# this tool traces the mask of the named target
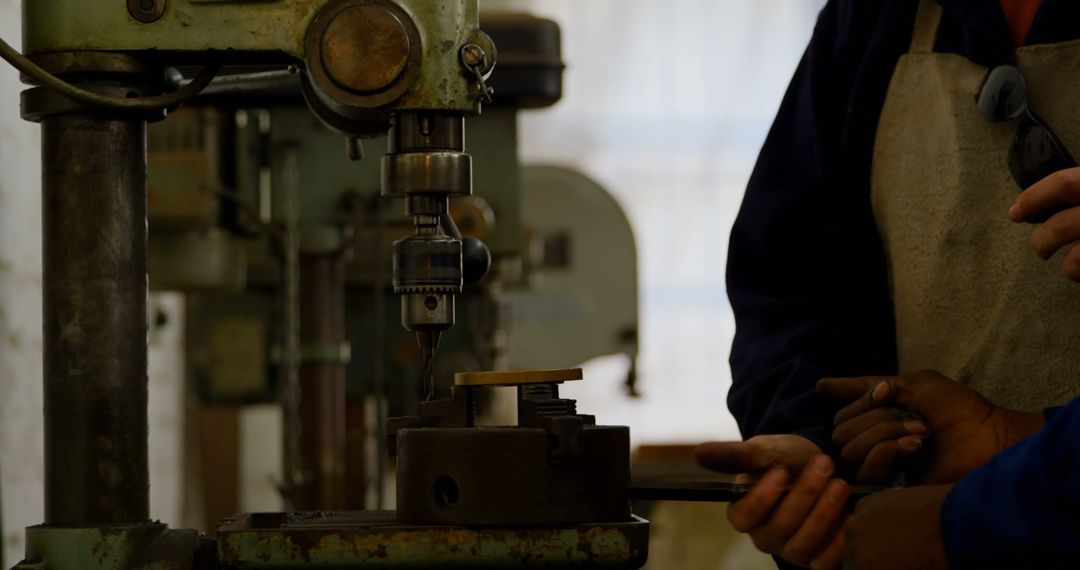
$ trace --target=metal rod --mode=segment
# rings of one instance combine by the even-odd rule
[[[45,522],[50,525],[81,526],[141,523],[148,520],[147,321],[146,121],[59,114],[42,119],[44,397],[45,445]]]
[[[300,340],[303,352],[309,353],[302,360],[299,369],[301,434],[300,441],[302,467],[305,474],[305,484],[296,507],[302,510],[341,510],[345,500],[346,418],[345,360],[334,351],[345,344],[344,260],[340,251],[330,253],[309,254],[301,253],[299,262],[300,280]]]
[[[384,508],[386,489],[386,464],[387,454],[386,429],[388,402],[388,388],[386,383],[384,354],[385,350],[386,318],[387,270],[384,256],[386,220],[381,199],[377,197],[373,207],[373,214],[375,218],[374,268],[373,301],[374,328],[372,369],[376,406],[376,474],[375,478],[376,498],[375,507],[380,510]]]
[[[284,462],[286,499],[288,509],[294,509],[298,494],[305,481],[301,463],[300,441],[301,437],[299,372],[299,311],[299,176],[296,154],[291,151],[286,154],[284,194],[286,221],[283,268],[284,340],[283,382],[280,388],[283,413]]]
[[[630,500],[653,501],[730,502],[738,501],[750,491],[754,484],[719,482],[632,481],[629,487]],[[852,486],[850,501],[854,502],[870,494],[886,490],[886,487],[874,486]]]

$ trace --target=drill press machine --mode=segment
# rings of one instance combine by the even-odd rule
[[[223,66],[263,66],[302,69],[305,96],[315,116],[352,138],[391,130],[391,144],[383,163],[383,194],[405,198],[415,233],[394,245],[394,288],[402,294],[402,322],[416,334],[430,364],[441,333],[454,323],[454,296],[461,288],[461,246],[446,222],[447,198],[471,192],[471,161],[464,151],[463,122],[489,94],[485,81],[494,66],[495,45],[478,29],[476,0],[127,0],[59,0],[23,3],[24,56],[2,43],[0,52],[33,87],[22,94],[22,117],[42,124],[44,277],[45,523],[27,530],[27,556],[18,568],[141,568],[374,567],[641,566],[646,553],[647,523],[631,517],[625,502],[626,429],[591,430],[591,417],[578,415],[550,381],[520,388],[519,419],[512,441],[535,440],[529,458],[542,463],[538,483],[524,493],[530,506],[559,496],[547,492],[572,487],[569,500],[590,502],[580,490],[596,468],[606,475],[595,481],[612,489],[599,515],[582,508],[530,516],[505,512],[476,521],[466,508],[432,522],[416,514],[400,518],[391,513],[313,513],[248,515],[225,521],[215,540],[148,520],[146,329],[147,325],[146,128],[210,84]],[[409,438],[465,438],[461,458],[480,453],[487,434],[469,423],[468,379],[449,401],[429,399],[420,416],[397,424],[398,451],[414,465],[426,465],[422,446],[409,445]],[[442,474],[431,485],[426,474],[398,491],[406,498],[418,492],[447,508],[463,503],[466,487],[448,486]],[[203,66],[191,82],[179,82],[172,66]],[[506,455],[504,476],[526,473],[513,455]],[[574,463],[581,458],[613,458],[611,466]],[[503,480],[501,489],[514,489],[513,481]]]

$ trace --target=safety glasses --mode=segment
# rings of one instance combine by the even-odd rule
[[[1018,67],[1011,65],[1002,65],[990,71],[977,97],[978,107],[987,121],[996,122],[1017,119],[1017,130],[1008,153],[1008,164],[1011,175],[1021,189],[1026,189],[1054,172],[1076,166],[1075,162],[1062,143],[1045,124],[1029,107],[1025,80]]]

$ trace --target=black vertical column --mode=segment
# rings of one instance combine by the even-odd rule
[[[141,523],[148,521],[147,318],[146,121],[108,118],[80,114],[46,116],[41,120],[42,136],[45,471],[45,522],[50,525],[87,526]]]

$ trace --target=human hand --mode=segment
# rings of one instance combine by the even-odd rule
[[[1080,240],[1080,173],[1080,168],[1070,168],[1053,173],[1020,194],[1007,214],[1014,223],[1040,223],[1031,236],[1031,244],[1037,255],[1045,260],[1064,247]],[[1063,258],[1063,273],[1070,280],[1080,282],[1080,247],[1073,244]]]
[[[952,485],[912,487],[876,493],[860,500],[846,527],[844,541],[845,545],[844,568],[850,570],[948,570],[948,565],[940,530],[939,517],[942,504]]]
[[[839,452],[839,458],[842,465],[857,484],[888,484],[892,477],[909,458],[923,448],[923,441],[929,433],[927,422],[915,413],[901,408],[887,405],[884,400],[887,396],[888,383],[880,383],[868,396],[882,405],[841,422],[842,415],[837,415],[831,442]],[[824,395],[830,395],[831,383],[819,384],[819,391]]]
[[[736,530],[749,534],[756,547],[761,551],[779,556],[790,563],[815,569],[839,569],[843,553],[842,527],[850,488],[840,479],[830,479],[834,471],[833,463],[814,443],[798,435],[763,435],[741,442],[707,443],[698,446],[694,454],[699,464],[707,468],[726,473],[740,473],[742,478],[758,481],[747,495],[729,507],[727,517]]]
[[[921,371],[903,376],[826,379],[819,382],[817,391],[826,397],[852,402],[838,413],[835,420],[834,440],[842,447],[841,457],[844,463],[878,475],[894,469],[902,454],[889,452],[888,448],[905,438],[895,438],[898,420],[888,407],[898,407],[922,416],[927,429],[929,442],[928,453],[921,471],[921,482],[928,484],[956,481],[969,471],[985,463],[995,454],[1037,430],[1045,422],[1040,412],[1020,412],[997,407],[974,390],[933,371]]]

